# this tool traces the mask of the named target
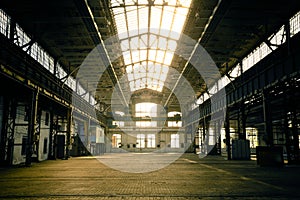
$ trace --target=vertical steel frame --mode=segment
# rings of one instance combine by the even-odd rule
[[[30,166],[32,162],[33,146],[33,138],[35,133],[36,121],[37,116],[38,98],[39,94],[37,90],[33,90],[35,91],[32,91],[32,96],[30,108],[29,122],[28,127],[28,132],[26,148],[26,159],[25,164],[26,166]]]

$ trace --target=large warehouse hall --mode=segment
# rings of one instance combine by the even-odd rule
[[[300,30],[300,0],[266,0],[243,1],[239,0],[39,0],[0,0],[0,199],[132,199],[145,200],[172,199],[300,199]]]

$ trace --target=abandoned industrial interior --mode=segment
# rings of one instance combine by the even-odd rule
[[[232,0],[62,0],[40,1],[0,0],[0,166],[0,199],[74,199],[76,195],[83,199],[121,199],[125,198],[142,199],[232,198],[243,199],[298,199],[300,194],[297,188],[300,184],[300,42],[300,1],[294,0],[279,1],[261,0],[250,1]],[[107,189],[85,190],[83,185],[72,185],[74,191],[67,188],[60,178],[66,173],[73,174],[76,166],[80,168],[83,175],[79,179],[91,188],[96,188],[98,177],[102,182],[97,187]],[[52,177],[53,192],[36,188],[32,185],[46,185],[48,175]],[[112,186],[112,177],[119,177],[122,187]],[[95,177],[95,182],[91,183],[83,177]],[[143,182],[140,177],[143,173],[148,181]],[[185,179],[177,178],[175,183],[174,176],[183,177],[192,177]],[[201,177],[209,177],[216,180],[206,180]],[[97,169],[95,161],[102,166]],[[219,178],[212,178],[215,172]]]

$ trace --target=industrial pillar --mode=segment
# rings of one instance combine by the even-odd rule
[[[217,131],[217,145],[218,155],[221,155],[222,154],[221,147],[221,142],[222,144],[221,137],[221,133],[223,121],[222,120],[218,120]]]
[[[225,134],[226,140],[225,138],[226,142],[227,156],[228,161],[229,160],[231,160],[231,151],[230,136],[230,121],[228,108],[227,107],[227,111],[226,113],[224,127],[225,125]]]
[[[13,97],[7,97],[5,98],[4,99],[4,105],[5,107],[3,113],[4,118],[3,121],[1,133],[1,141],[0,146],[1,144],[1,149],[3,152],[1,151],[1,157],[0,159],[4,161],[3,163],[7,165],[11,165],[13,160],[14,140],[15,124],[16,114],[17,104],[17,100]]]
[[[263,110],[264,122],[265,140],[268,146],[273,146],[273,138],[272,125],[270,105],[266,91],[263,91],[262,96],[263,94]]]
[[[54,159],[55,157],[54,150],[53,146],[54,148],[54,113],[52,108],[51,107],[50,114],[50,123],[49,138],[49,148],[48,159]]]
[[[239,139],[244,140],[246,140],[246,123],[245,106],[244,87],[245,86],[241,85],[242,93],[241,100],[239,108],[238,119],[238,133]],[[242,84],[244,84],[244,78],[243,67],[242,62],[240,62],[241,80]]]
[[[33,138],[35,131],[36,118],[37,114],[38,98],[38,90],[34,90],[33,92],[32,90],[32,98],[30,107],[30,111],[28,127],[28,132],[26,148],[26,159],[25,164],[26,166],[30,166],[31,164],[31,159],[33,152]]]
[[[3,97],[2,105],[2,118],[1,123],[2,123],[1,127],[0,140],[0,163],[2,163],[4,164],[6,160],[6,151],[7,143],[6,145],[7,137],[7,122],[9,118],[9,102],[7,98],[5,97]]]
[[[300,161],[299,156],[299,138],[298,127],[298,123],[296,109],[295,109],[292,114],[292,127],[293,143],[293,152],[294,162],[298,162],[297,163]]]
[[[67,125],[66,140],[66,154],[65,159],[68,159],[70,155],[71,141],[71,137],[72,121],[72,107],[70,107],[69,109],[68,107],[67,114]]]
[[[202,128],[202,136],[201,147],[202,145],[201,151],[204,153],[208,153],[204,151],[206,151],[206,145],[207,147],[206,140],[206,119],[204,115],[203,119]]]

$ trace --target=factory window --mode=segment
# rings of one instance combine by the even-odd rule
[[[148,134],[147,137],[147,148],[155,148],[155,134]]]
[[[256,147],[258,144],[258,132],[256,128],[253,128],[249,127],[247,128],[246,129],[246,137],[250,142],[250,148],[256,148]]]
[[[293,36],[299,32],[300,30],[300,12],[296,13],[290,20],[290,32],[291,36]]]
[[[282,25],[277,32],[273,33],[268,39],[272,45],[271,47],[269,46],[264,42],[259,45],[255,49],[242,59],[242,64],[243,72],[244,72],[252,67],[257,63],[268,55],[279,46],[285,43],[286,41],[286,34],[284,29],[285,29],[284,25]],[[294,16],[290,18],[289,22],[290,28],[290,36],[292,37],[298,33],[300,32],[300,12],[297,12]],[[241,66],[242,65],[238,64],[229,72],[230,77],[236,78],[237,77],[241,75],[240,70]],[[222,83],[218,84],[221,86],[217,89],[219,90],[226,86],[226,85],[231,82],[228,79],[227,81],[222,84]],[[201,104],[206,100],[201,100],[205,94],[203,94],[201,98],[198,99],[198,103]],[[212,93],[212,88],[213,87],[209,88],[209,93]],[[217,81],[219,82],[223,81],[221,79]]]
[[[64,71],[62,67],[60,67],[59,63],[55,64],[57,65],[58,71],[54,71],[54,59],[37,43],[36,42],[31,45],[32,46],[28,45],[32,40],[23,29],[18,25],[20,24],[16,24],[16,29],[14,37],[16,38],[14,41],[15,44],[23,48],[23,50],[27,52],[30,56],[40,63],[41,65],[52,73],[55,73],[56,76],[60,78],[64,78],[66,79],[62,79],[63,84],[67,84],[74,92],[76,88],[75,80],[71,76],[67,76],[66,72]],[[0,32],[8,38],[10,37],[10,16],[8,16],[1,8],[0,11]],[[84,87],[84,93],[88,94],[83,98],[88,102],[89,102],[89,98],[90,96],[88,92],[85,92],[86,89]]]
[[[113,134],[112,139],[112,147],[115,148],[120,148],[121,146],[121,134]]]
[[[180,136],[179,138],[179,134],[171,134],[171,148],[179,148],[180,141],[179,140]]]
[[[120,127],[124,127],[125,126],[124,121],[113,121],[113,126]]]
[[[168,121],[168,127],[182,127],[182,121]]]
[[[123,127],[125,126],[125,122],[121,120],[124,118],[122,118],[125,114],[124,112],[120,111],[115,111],[114,113],[114,117],[115,121],[112,122],[112,125],[115,126],[119,127]]]
[[[29,43],[31,39],[29,37],[17,23],[16,25],[16,33],[15,33],[17,36],[16,40],[14,40],[15,44],[17,44],[19,46],[23,46]],[[23,48],[24,51],[27,48]]]
[[[145,134],[137,134],[137,138],[136,145],[137,143],[136,147],[139,148],[145,148]]]
[[[120,111],[115,111],[115,114],[120,116],[124,116],[126,114],[124,112]]]
[[[152,121],[152,117],[157,117],[157,104],[153,103],[146,102],[144,103],[139,103],[135,105],[135,117],[140,117],[141,120],[140,121],[136,121],[136,126],[139,127],[156,127],[157,125],[157,121]]]
[[[137,121],[136,123],[136,127],[142,127],[140,128],[147,127],[156,127],[157,126],[157,122],[155,121]]]
[[[0,8],[0,33],[4,34],[7,37],[9,37],[10,31],[9,33],[10,29],[10,19],[8,15],[2,10]]]
[[[177,112],[173,111],[175,112],[169,112],[168,115],[169,119],[173,119],[171,120],[169,120],[168,123],[168,127],[182,127],[181,114],[181,112]]]
[[[182,121],[168,121],[168,127],[182,127]]]

